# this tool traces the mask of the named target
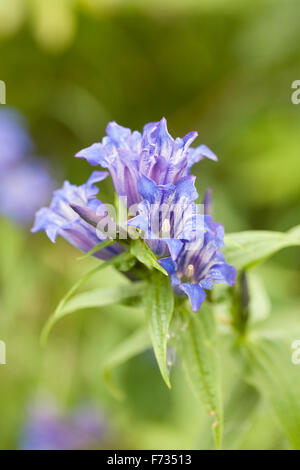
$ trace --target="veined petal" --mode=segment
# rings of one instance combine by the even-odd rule
[[[204,210],[204,214],[206,215],[210,215],[212,216],[213,209],[212,206],[212,190],[209,188],[206,189],[203,200]]]
[[[219,264],[214,264],[210,270],[209,274],[214,281],[214,282],[219,283],[226,283],[231,286],[235,285],[237,273],[236,275],[236,270],[233,266],[228,264],[224,262],[225,263]]]
[[[106,128],[107,135],[108,135],[115,145],[124,145],[130,136],[131,134],[131,130],[125,127],[119,125],[114,121],[108,124]]]
[[[102,167],[107,168],[109,165],[109,159],[102,144],[100,143],[95,143],[90,146],[86,148],[83,149],[75,154],[75,157],[80,158],[85,158],[90,164],[94,166],[99,165]]]
[[[167,239],[166,242],[168,246],[171,255],[171,259],[176,260],[178,257],[180,253],[183,248],[184,244],[182,240],[178,239]]]
[[[209,149],[206,145],[202,144],[196,148],[192,149],[189,150],[188,163],[189,168],[194,164],[200,161],[205,158],[207,158],[214,161],[218,161],[218,158],[211,149]]]
[[[107,177],[109,173],[105,171],[106,172],[97,171],[93,171],[86,184],[87,186],[87,188],[92,189],[94,188],[93,185],[103,180]],[[95,187],[97,190],[98,193],[99,189],[99,188]],[[92,195],[89,191],[88,195]]]
[[[175,274],[175,264],[170,256],[166,258],[164,258],[158,259],[158,263],[166,270],[169,275],[171,275]]]
[[[204,290],[198,284],[184,283],[180,285],[180,287],[187,296],[188,296],[191,303],[192,308],[194,312],[198,312],[206,297],[206,294]]]
[[[195,177],[193,176],[186,176],[179,180],[177,184],[176,183],[176,188],[175,203],[181,202],[179,203],[183,204],[186,203],[190,203],[191,201],[195,201],[198,197],[198,193],[195,187]]]

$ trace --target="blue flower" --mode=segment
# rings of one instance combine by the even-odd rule
[[[176,293],[180,295],[185,294],[189,297],[193,311],[197,312],[204,301],[206,297],[205,289],[209,290],[213,288],[214,283],[226,283],[231,286],[236,282],[236,271],[234,267],[225,262],[225,258],[221,250],[224,245],[224,230],[222,225],[214,222],[210,215],[204,215],[204,221],[205,231],[203,237],[190,241],[184,243],[182,248],[177,257],[170,257],[159,260],[160,263],[166,270],[171,277],[173,287]]]
[[[5,216],[14,220],[22,224],[27,224],[32,223],[36,210],[43,204],[48,202],[53,188],[53,181],[45,164],[34,159],[28,159],[6,171],[0,175],[0,213]]]
[[[167,256],[171,253],[174,257],[181,250],[184,241],[191,240],[197,236],[197,231],[201,233],[201,220],[194,202],[197,198],[198,194],[194,186],[195,177],[191,176],[184,177],[175,185],[171,183],[162,185],[158,185],[150,179],[142,175],[139,181],[138,189],[144,200],[137,207],[138,215],[128,221],[128,225],[136,227],[143,231],[143,237],[147,242],[152,251],[159,256]]]
[[[31,231],[34,232],[44,230],[52,242],[54,243],[58,234],[74,246],[84,252],[87,252],[94,248],[97,244],[106,239],[105,235],[97,232],[95,227],[84,221],[71,206],[80,207],[95,214],[101,213],[104,218],[107,214],[105,206],[96,196],[99,190],[95,183],[100,181],[107,177],[107,172],[93,172],[86,184],[79,186],[72,185],[67,181],[64,182],[63,188],[55,191],[50,207],[44,207],[37,212],[35,222]],[[106,260],[122,252],[123,248],[119,245],[115,244],[95,253],[94,256],[101,259]]]
[[[20,223],[25,224],[31,223],[37,209],[43,204],[47,203],[53,189],[53,182],[46,164],[37,158],[32,156],[33,148],[32,142],[26,130],[26,124],[22,116],[14,110],[5,108],[0,110],[0,214],[10,218]]]
[[[190,148],[191,144],[197,136],[197,132],[191,132],[183,138],[173,139],[168,132],[165,117],[161,121],[145,124],[142,134],[123,127],[114,122],[109,123],[106,130],[107,134],[100,143],[96,143],[77,153],[76,157],[85,158],[91,164],[107,168],[111,175],[116,193],[120,196],[126,196],[128,206],[141,202],[143,198],[139,190],[139,179],[142,174],[159,185],[171,183],[175,185],[183,177],[189,175],[191,166],[205,157],[215,160],[217,159],[213,152],[203,145],[196,148]]]
[[[20,446],[22,450],[73,450],[99,448],[105,439],[108,432],[107,425],[104,418],[97,408],[89,404],[79,406],[70,412],[63,412],[54,400],[44,400],[32,404],[29,408],[26,421],[21,430],[21,442]]]

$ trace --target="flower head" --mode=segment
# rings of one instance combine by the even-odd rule
[[[26,156],[30,155],[33,147],[32,142],[27,132],[26,123],[22,115],[13,109],[5,107],[1,107],[0,110],[0,176],[3,176],[3,172],[10,168],[15,164]]]
[[[189,147],[197,136],[197,132],[191,132],[183,138],[173,139],[168,132],[165,117],[161,121],[145,124],[142,134],[123,127],[114,122],[109,123],[106,130],[107,134],[100,143],[96,143],[87,148],[80,151],[75,156],[87,159],[90,164],[107,168],[112,177],[116,193],[120,196],[127,196],[128,206],[141,202],[143,198],[139,190],[139,180],[142,174],[159,185],[166,184],[177,184],[180,179],[190,173],[191,166],[205,157],[215,160],[218,158],[206,146],[202,145],[194,149]]]
[[[189,298],[193,309],[196,313],[206,298],[205,288],[209,290],[213,288],[214,283],[226,283],[231,286],[236,282],[236,271],[234,267],[225,262],[225,258],[221,250],[224,245],[224,230],[222,225],[214,222],[211,216],[204,215],[205,231],[203,238],[196,240],[185,242],[183,247],[178,256],[161,259],[160,263],[167,271],[171,276],[173,288],[177,294],[186,294]]]
[[[103,215],[106,214],[105,205],[95,197],[100,189],[94,184],[104,179],[107,175],[107,172],[93,172],[86,184],[79,186],[75,186],[66,181],[61,189],[55,191],[50,207],[44,207],[37,212],[35,222],[31,231],[34,232],[44,230],[52,242],[54,243],[58,234],[74,246],[84,252],[92,250],[97,244],[106,239],[105,235],[101,236],[101,233],[98,233],[95,228],[80,217],[70,205],[74,205],[96,213],[100,211]],[[104,260],[108,259],[122,251],[122,246],[115,244],[93,254],[94,256]]]

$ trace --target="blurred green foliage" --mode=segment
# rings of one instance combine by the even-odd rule
[[[299,78],[300,6],[298,0],[276,1],[145,1],[55,0],[0,0],[0,77],[7,85],[7,103],[20,109],[27,117],[40,154],[51,161],[59,185],[65,177],[76,183],[83,183],[91,170],[85,162],[73,158],[75,152],[102,138],[109,119],[140,131],[144,123],[166,116],[171,134],[181,136],[194,129],[199,132],[198,143],[206,143],[219,157],[219,164],[204,161],[195,168],[200,195],[209,186],[213,188],[216,220],[221,221],[228,232],[253,229],[285,230],[300,223],[299,145],[300,107],[291,103],[291,83]],[[81,312],[62,321],[52,334],[47,349],[40,350],[39,336],[42,326],[68,287],[94,264],[94,260],[75,261],[78,253],[60,240],[54,248],[43,234],[33,236],[1,219],[0,273],[0,338],[7,343],[7,366],[0,366],[0,448],[18,447],[19,431],[27,402],[45,390],[52,393],[66,408],[86,397],[94,398],[109,415],[113,429],[112,446],[120,448],[210,448],[214,445],[207,435],[207,419],[183,382],[180,367],[173,365],[172,392],[166,389],[150,352],[131,360],[115,372],[126,396],[120,403],[110,395],[101,377],[101,362],[113,347],[132,332],[142,313],[127,306],[113,307]],[[270,408],[270,397],[258,395],[253,385],[259,378],[255,377],[246,383],[245,376],[236,377],[238,355],[233,355],[225,335],[219,347],[228,364],[224,373],[225,397],[225,448],[287,448],[288,444]],[[291,340],[300,338],[299,249],[291,248],[278,254],[264,266],[255,269],[251,282],[257,286],[264,279],[265,288],[253,289],[261,296],[252,301],[254,314],[271,336],[293,331]],[[91,288],[125,282],[112,270],[99,275],[89,283]],[[106,181],[101,184],[101,197],[104,201],[112,199],[111,183]],[[236,386],[236,399],[231,396],[232,386]],[[294,373],[300,375],[299,365],[294,367]]]

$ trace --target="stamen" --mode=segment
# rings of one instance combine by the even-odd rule
[[[193,278],[194,274],[194,266],[191,264],[189,264],[186,270],[185,274],[187,278]]]
[[[170,232],[171,228],[170,223],[168,219],[165,219],[162,224],[162,236],[165,237],[170,237]]]

